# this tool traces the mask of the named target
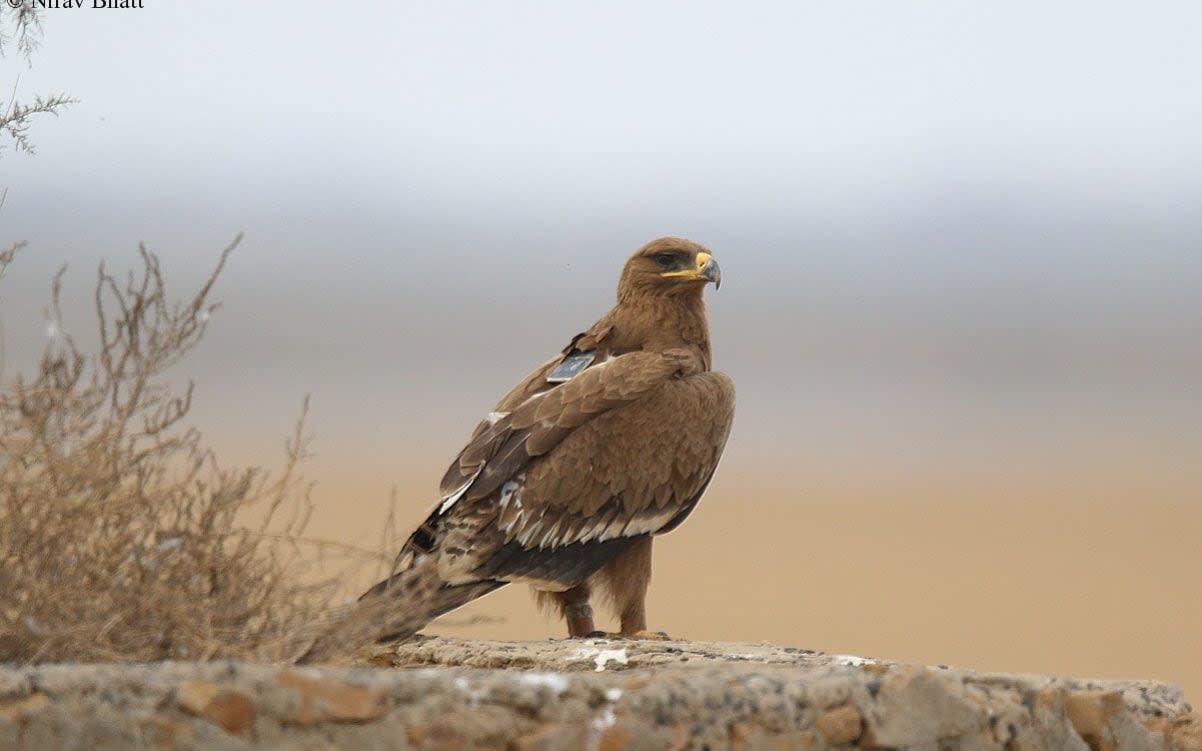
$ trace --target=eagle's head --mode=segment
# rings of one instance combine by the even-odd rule
[[[690,294],[699,296],[706,283],[713,282],[716,288],[720,285],[721,275],[720,268],[708,250],[699,244],[683,238],[664,237],[649,242],[633,254],[624,267],[618,289],[618,296],[620,300],[633,295],[673,295]]]

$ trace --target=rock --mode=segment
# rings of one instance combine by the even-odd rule
[[[194,681],[181,686],[177,691],[177,702],[180,708],[194,715],[200,716],[210,703],[217,695],[221,689],[218,684],[207,681]]]
[[[195,734],[192,726],[188,723],[160,716],[154,716],[141,721],[142,736],[157,749],[174,749],[191,741]]]
[[[789,733],[773,733],[758,725],[744,722],[732,726],[730,730],[729,746],[732,751],[809,751],[815,746],[815,737],[812,732]]]
[[[560,724],[547,724],[530,733],[525,735],[515,741],[512,746],[512,751],[553,751],[566,747],[582,738],[584,734],[584,726],[573,727]]]
[[[598,741],[597,746],[598,751],[621,751],[628,748],[633,738],[632,730],[624,723],[619,723],[603,730]]]
[[[12,722],[20,722],[48,708],[51,703],[48,697],[44,693],[36,692],[24,697],[7,699],[0,701],[0,718]]]
[[[15,697],[28,695],[32,689],[29,682],[28,676],[22,675],[14,671],[0,673],[0,702]]]
[[[413,747],[422,751],[458,751],[469,746],[467,738],[449,723],[445,722],[434,722],[436,723],[411,725],[406,728],[405,737]],[[537,747],[527,747],[528,751],[536,751]]]
[[[206,719],[221,727],[231,733],[242,733],[250,729],[254,724],[256,713],[254,705],[250,698],[243,694],[233,691],[223,691],[216,696],[206,708],[202,715]]]
[[[253,726],[256,714],[254,703],[249,696],[236,690],[228,689],[210,681],[194,681],[181,686],[177,692],[177,702],[181,709],[196,716],[201,717],[231,733],[243,733]]]
[[[978,733],[988,727],[988,716],[980,702],[973,700],[965,686],[957,677],[911,665],[898,671],[882,682],[872,709],[867,714],[864,746],[868,748],[885,748],[917,746]]]
[[[335,679],[323,678],[317,679],[307,677],[295,671],[285,671],[278,676],[279,686],[299,692],[301,698],[299,707],[295,715],[288,720],[292,723],[303,727],[324,722],[363,722],[380,718],[387,710],[383,691],[366,688]]]
[[[1068,690],[1063,685],[1051,685],[1038,690],[1030,699],[1031,714],[1033,727],[1029,737],[1050,749],[1059,748],[1068,751],[1089,751],[1089,747],[1076,731],[1067,715]]]
[[[1093,751],[1114,751],[1115,745],[1109,721],[1123,710],[1122,696],[1117,691],[1078,691],[1068,695],[1064,704],[1065,711],[1072,726]]]
[[[828,744],[837,746],[850,744],[858,739],[862,732],[862,717],[856,707],[849,705],[844,706],[824,712],[814,722],[814,726],[824,738]]]
[[[1169,724],[1167,736],[1174,751],[1202,751],[1202,715],[1193,712],[1189,712],[1178,716]]]

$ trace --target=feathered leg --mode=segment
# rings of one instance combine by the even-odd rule
[[[662,639],[667,637],[661,632],[647,632],[645,601],[651,574],[652,537],[648,536],[636,541],[625,551],[608,562],[598,573],[598,580],[607,591],[620,621],[620,635],[624,637],[646,639]]]

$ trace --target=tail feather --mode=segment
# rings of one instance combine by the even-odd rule
[[[298,661],[304,663],[319,662],[335,654],[359,649],[373,642],[399,640],[411,636],[439,616],[493,591],[507,582],[490,580],[454,585],[448,584],[439,576],[435,557],[420,555],[409,559],[407,568],[378,583],[362,595],[358,601],[336,616]]]
[[[377,641],[390,641],[408,638],[438,617],[503,586],[507,582],[490,580],[454,585],[444,582],[438,573],[435,561],[429,557],[418,557],[408,570],[397,573],[375,585],[359,598],[359,603],[371,606],[378,600],[388,604],[380,606],[388,613],[381,621]]]

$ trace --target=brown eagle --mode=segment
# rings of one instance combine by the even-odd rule
[[[442,499],[400,550],[391,576],[362,595],[361,602],[390,598],[380,630],[388,639],[410,636],[436,617],[511,582],[525,582],[566,617],[569,636],[586,636],[595,630],[589,598],[595,590],[605,591],[614,605],[623,637],[647,635],[645,601],[651,570],[652,538],[678,526],[698,503],[718,465],[733,419],[734,391],[730,378],[711,369],[711,352],[702,294],[705,284],[721,282],[719,268],[709,251],[694,242],[672,237],[653,240],[633,254],[622,271],[614,308],[509,391],[479,425],[441,480]]]

